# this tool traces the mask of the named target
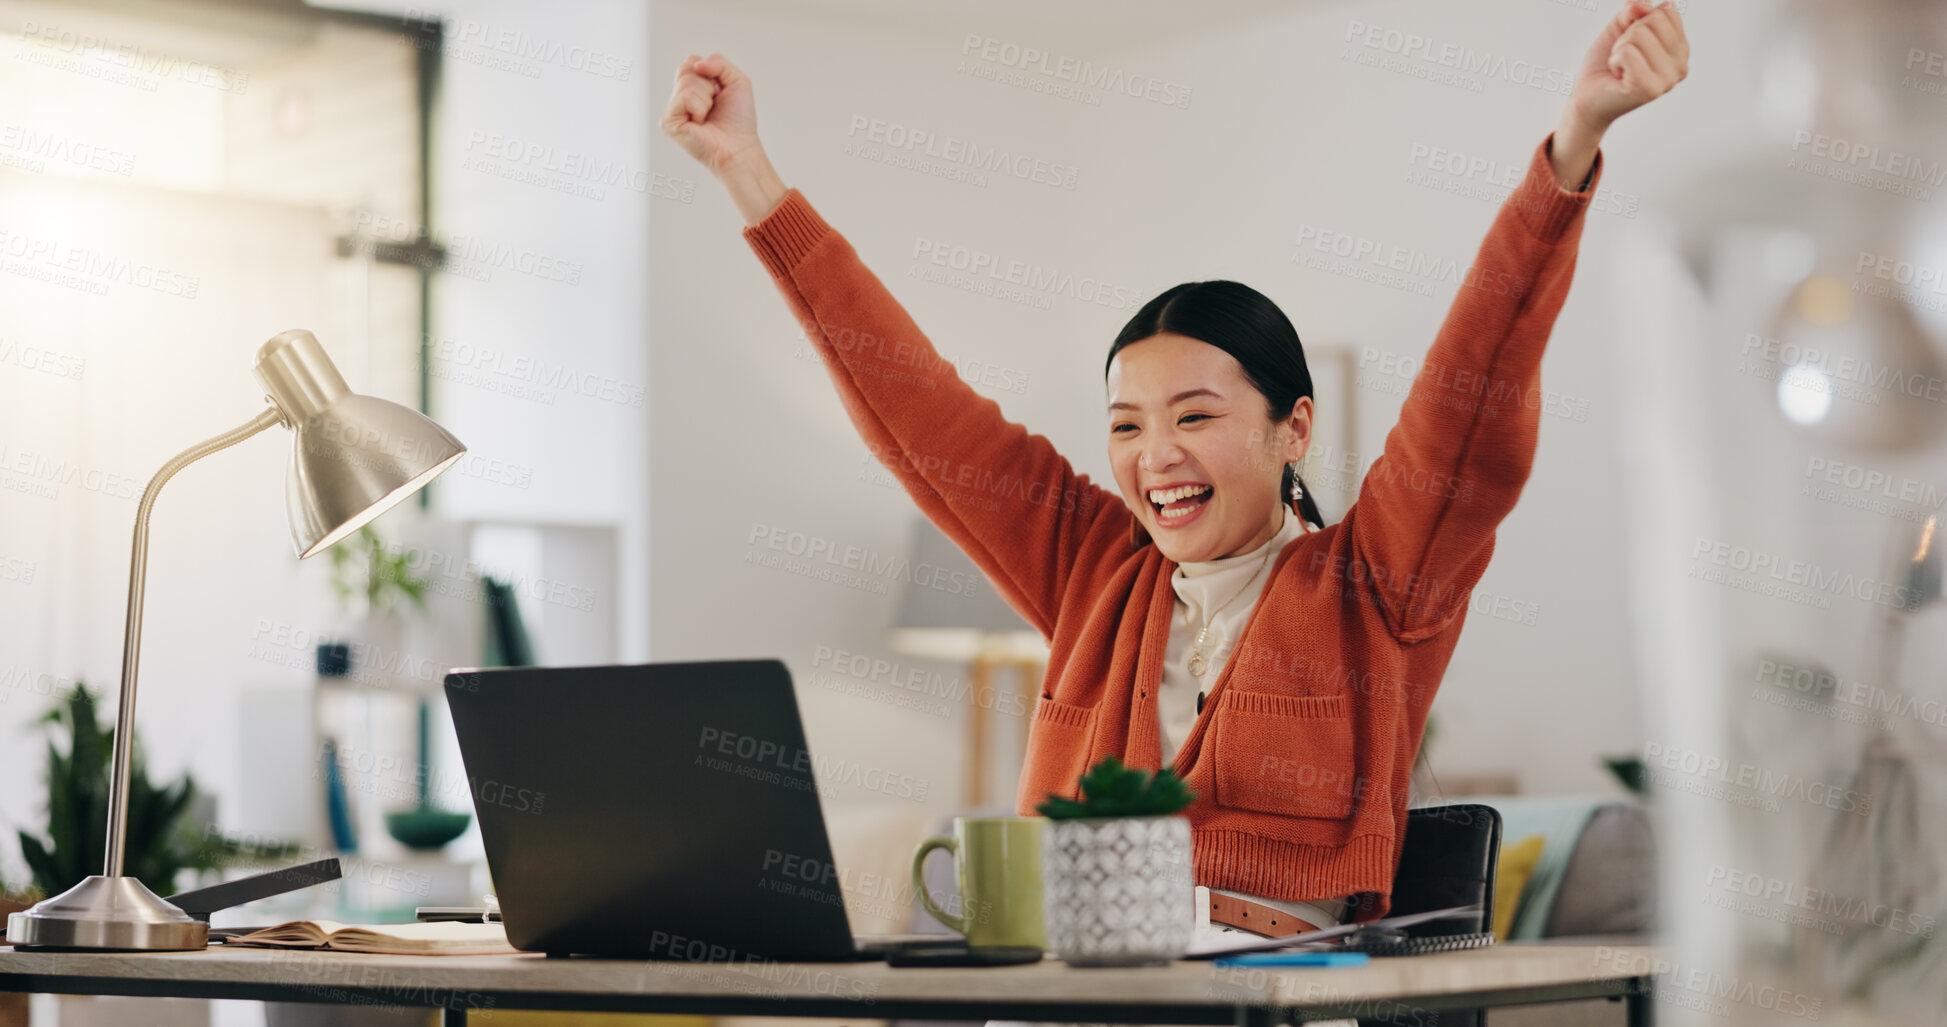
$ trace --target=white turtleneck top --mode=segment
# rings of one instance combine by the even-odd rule
[[[1303,524],[1289,506],[1283,507],[1283,525],[1273,537],[1249,552],[1219,559],[1179,563],[1170,581],[1176,594],[1159,695],[1159,719],[1164,765],[1171,764],[1197,718],[1197,696],[1214,686],[1256,602],[1269,582],[1269,568],[1285,545],[1302,535]],[[1205,664],[1201,677],[1190,674],[1191,650],[1207,619],[1210,626],[1199,651]]]
[[[1286,504],[1281,529],[1261,546],[1243,554],[1211,560],[1179,563],[1170,580],[1176,595],[1159,696],[1159,727],[1164,766],[1171,764],[1198,717],[1197,703],[1199,692],[1208,692],[1215,683],[1254,606],[1270,579],[1269,568],[1283,548],[1305,531],[1301,519]],[[1219,889],[1220,894],[1238,896],[1278,908],[1321,927],[1337,925],[1344,914],[1345,898],[1312,902],[1293,902]],[[1201,677],[1190,674],[1191,650],[1207,619],[1210,626],[1199,652],[1205,665]],[[1201,911],[1200,921],[1207,917],[1207,908]]]

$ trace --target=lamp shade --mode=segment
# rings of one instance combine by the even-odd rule
[[[292,431],[292,453],[287,480],[287,504],[294,547],[299,558],[310,557],[334,544],[407,497],[459,459],[467,451],[460,441],[424,415],[400,404],[352,392],[311,332],[293,329],[273,337],[260,348],[253,370]]]

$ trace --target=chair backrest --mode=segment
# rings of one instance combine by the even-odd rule
[[[1503,826],[1499,812],[1489,805],[1456,803],[1410,809],[1388,915],[1402,915],[1458,906],[1479,904],[1479,917],[1428,922],[1409,929],[1415,936],[1439,936],[1490,931],[1495,880]]]

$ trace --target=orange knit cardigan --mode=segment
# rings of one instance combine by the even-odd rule
[[[1549,162],[1552,133],[1536,146],[1522,180],[1498,209],[1392,429],[1342,520],[1287,544],[1172,768],[1198,793],[1190,808],[1196,883],[1280,899],[1359,898],[1348,919],[1370,920],[1386,913],[1405,825],[1409,776],[1431,703],[1495,544],[1495,530],[1519,497],[1537,448],[1542,352],[1570,286],[1586,209],[1601,177],[1601,153],[1580,192],[1561,189]],[[774,211],[743,234],[827,365],[845,409],[873,454],[893,472],[924,513],[964,550],[1014,609],[1047,638],[1052,652],[1030,728],[1016,810],[1026,816],[1050,793],[1074,796],[1083,770],[1111,754],[1142,770],[1160,765],[1157,695],[1175,598],[1170,582],[1175,563],[1161,555],[1119,495],[1079,474],[1046,438],[1004,418],[997,403],[971,389],[848,243],[793,187]]]

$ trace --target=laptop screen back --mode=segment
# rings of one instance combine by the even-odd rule
[[[854,948],[820,807],[818,771],[806,746],[788,671],[780,660],[766,659],[561,668],[525,667],[457,670],[446,677],[446,692],[510,944],[526,950],[704,961],[845,958]]]

